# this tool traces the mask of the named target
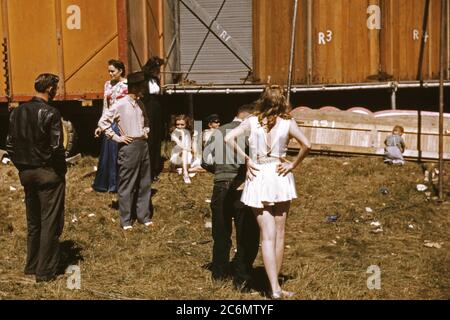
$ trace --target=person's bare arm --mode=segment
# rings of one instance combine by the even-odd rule
[[[299,165],[309,152],[311,148],[311,145],[309,141],[300,129],[293,118],[290,123],[289,133],[290,137],[294,138],[300,145],[301,148],[297,156],[293,162],[286,161],[278,165],[277,170],[278,174],[285,176]]]
[[[175,131],[171,134],[171,140],[175,142],[177,146],[183,150],[188,151],[190,151],[190,149],[187,149],[185,145],[183,144],[182,140],[179,139]],[[185,135],[190,133],[188,132],[183,130],[181,133],[183,135],[182,138],[183,140],[183,136],[185,136]],[[176,129],[174,130],[179,130],[180,129]]]
[[[192,152],[194,157],[197,156],[198,156],[198,132],[195,132],[192,137],[191,146]]]
[[[246,163],[247,167],[247,177],[250,179],[255,176],[256,176],[256,171],[260,171],[255,167],[255,165],[251,159],[239,145],[237,142],[237,138],[245,134],[246,132],[245,127],[241,125],[240,125],[226,134],[226,136],[224,140],[227,145],[228,145],[234,150],[242,157],[245,158]]]
[[[402,137],[400,142],[401,148],[401,152],[404,153],[406,146],[403,138]]]

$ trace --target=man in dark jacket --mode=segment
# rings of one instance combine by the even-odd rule
[[[164,64],[164,60],[156,56],[149,59],[142,69],[144,73],[147,84],[147,88],[141,102],[144,103],[149,120],[149,126],[150,132],[148,140],[148,146],[150,155],[151,173],[152,180],[155,181],[159,180],[159,175],[162,171],[164,165],[161,155],[161,144],[164,134],[164,128],[163,111],[161,105],[161,100],[160,69]]]
[[[245,105],[239,108],[238,113],[232,122],[224,125],[215,130],[212,136],[206,144],[203,154],[203,159],[213,159],[212,163],[203,163],[202,167],[215,174],[213,193],[211,201],[213,246],[212,259],[212,276],[214,280],[223,280],[231,273],[233,277],[233,287],[238,290],[248,290],[251,277],[250,273],[259,248],[259,229],[255,217],[250,209],[243,204],[240,200],[242,192],[239,187],[244,183],[246,175],[245,160],[239,161],[235,151],[231,149],[223,142],[227,132],[239,126],[243,120],[249,116],[252,110],[252,105]],[[229,262],[231,245],[232,223],[233,218],[235,226],[237,250],[232,263]]]
[[[27,246],[27,256],[25,274],[35,275],[37,282],[54,280],[58,269],[60,255],[59,248],[59,238],[62,233],[64,222],[65,176],[67,170],[63,142],[62,120],[59,111],[47,103],[55,97],[57,92],[59,79],[55,74],[41,74],[36,78],[34,86],[36,91],[35,96],[28,102],[21,105],[12,111],[10,117],[6,148],[11,159],[18,170],[21,183],[24,187],[28,231]]]

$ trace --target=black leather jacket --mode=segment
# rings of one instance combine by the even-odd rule
[[[61,116],[58,110],[51,106],[44,100],[34,96],[30,101],[21,105],[11,112],[9,122],[9,131],[7,136],[6,147],[8,153],[15,166],[20,170],[24,170],[29,168],[48,167],[53,167],[58,174],[65,174],[67,170],[65,158],[65,152],[63,144],[63,132]]]

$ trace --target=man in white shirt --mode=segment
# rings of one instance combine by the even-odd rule
[[[121,225],[124,230],[131,230],[135,215],[138,221],[146,226],[152,226],[149,206],[151,194],[151,185],[150,162],[147,142],[149,130],[148,125],[148,119],[143,105],[140,100],[146,87],[146,84],[143,72],[136,72],[128,75],[127,79],[128,83],[128,95],[120,99],[108,109],[98,122],[98,126],[104,131],[107,137],[115,141],[119,144],[118,164],[119,169],[118,178],[118,196]],[[116,134],[111,127],[114,122],[117,122],[120,130],[120,135]]]

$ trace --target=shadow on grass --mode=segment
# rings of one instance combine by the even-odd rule
[[[77,265],[79,261],[84,261],[82,254],[83,249],[79,244],[72,240],[66,240],[60,243],[61,260],[60,258],[59,274],[64,274],[67,267],[73,265]]]
[[[270,283],[265,270],[264,266],[260,266],[253,269],[251,275],[252,279],[249,284],[249,288],[258,292],[265,297],[271,297],[271,290]],[[289,275],[279,274],[279,281],[281,288],[288,281],[293,279],[294,277]]]
[[[259,266],[252,269],[251,274],[251,279],[244,288],[244,292],[256,291],[262,296],[268,298],[271,296],[271,289],[269,281],[264,266]],[[294,276],[279,274],[279,282],[282,287],[288,281],[294,279]],[[202,268],[212,272],[212,262],[202,265]],[[224,276],[223,280],[232,279],[231,273]]]

